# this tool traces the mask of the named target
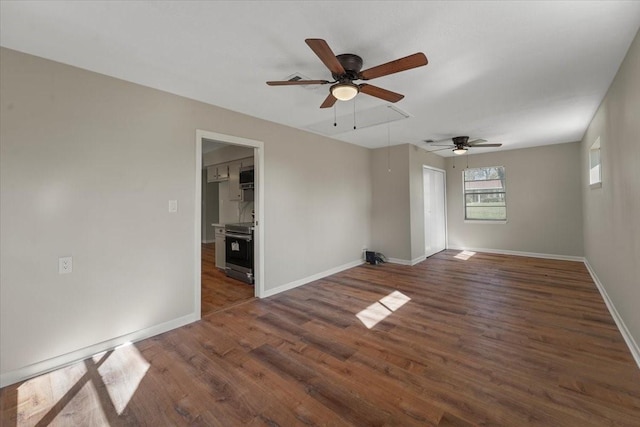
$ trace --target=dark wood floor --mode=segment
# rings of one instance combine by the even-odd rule
[[[573,426],[640,425],[640,372],[582,263],[485,254],[477,254],[464,261],[455,251],[445,251],[413,267],[396,265],[360,266],[264,300],[255,300],[208,315],[201,321],[1,390],[0,397],[2,426],[25,425],[167,425],[250,426],[341,425],[456,426],[487,425],[518,426]]]
[[[229,277],[220,269],[216,268],[215,263],[215,244],[201,244],[202,261],[201,262],[201,315],[204,316],[216,311],[250,300],[254,297],[254,287],[243,282]]]

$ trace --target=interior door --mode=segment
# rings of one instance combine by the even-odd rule
[[[425,254],[428,257],[446,248],[446,211],[445,188],[445,172],[441,170],[425,167],[423,169],[424,207]]]

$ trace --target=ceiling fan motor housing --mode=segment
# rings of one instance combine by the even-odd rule
[[[463,147],[467,145],[468,145],[468,141],[469,137],[467,136],[459,136],[457,137],[453,137],[452,140],[454,144],[457,147]]]
[[[336,56],[336,57],[344,69],[346,74],[341,75],[337,75],[332,73],[333,78],[337,81],[342,82],[350,82],[359,78],[359,73],[363,65],[363,61],[361,57],[357,55],[353,54],[341,54]]]

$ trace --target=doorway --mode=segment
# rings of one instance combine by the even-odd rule
[[[428,257],[446,249],[446,193],[445,188],[446,182],[444,170],[423,166],[424,215],[424,224],[425,256]]]
[[[263,189],[263,142],[201,130],[196,130],[196,149],[195,248],[195,310],[200,316],[264,295],[264,255],[263,208],[264,204]],[[216,260],[216,248],[219,230],[224,230],[224,223],[246,222],[253,219],[253,285],[241,282],[226,275],[224,261]],[[223,178],[207,179],[207,174],[211,175],[211,166],[206,163],[211,163],[212,153],[203,154],[203,147],[211,146],[212,142],[220,148],[228,148],[221,156],[225,156],[224,161],[230,168],[241,167],[243,160],[248,160],[252,166],[254,186],[249,204],[245,199],[236,196],[225,199],[223,195],[230,195],[230,183]],[[220,198],[215,200],[214,208],[219,214],[213,222],[211,212],[210,195],[218,194]],[[232,157],[240,152],[245,159],[238,162]]]

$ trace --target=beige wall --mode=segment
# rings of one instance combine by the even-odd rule
[[[151,89],[2,48],[0,52],[0,154],[0,232],[0,370],[3,374],[120,336],[197,314],[194,306],[195,224],[195,147],[196,129],[264,141],[265,177],[265,290],[273,289],[360,259],[363,245],[369,245],[371,201],[369,150]],[[73,255],[74,271],[68,275],[57,274],[58,257]],[[178,213],[168,214],[169,199],[179,200]]]
[[[396,260],[408,263],[425,255],[424,232],[424,212],[423,165],[444,169],[444,159],[410,144],[404,144],[387,148],[372,149],[371,168],[373,191],[372,230],[371,232],[372,249]]]
[[[409,145],[405,144],[386,148],[380,148],[371,151],[371,181],[373,189],[371,220],[371,245],[368,249],[383,253],[386,257],[406,260],[410,259],[410,228],[409,149]]]
[[[582,141],[580,170],[583,196],[585,257],[599,279],[635,342],[636,353],[640,342],[640,51],[640,34],[636,36],[608,92],[593,119]],[[601,140],[602,172],[602,188],[589,189],[588,149],[599,136]]]
[[[507,207],[507,224],[483,223],[469,223],[464,221],[464,213],[462,189],[462,174],[467,162],[466,156],[455,157],[455,170],[453,166],[454,158],[447,158],[447,201],[448,245],[452,248],[465,248],[486,249],[581,257],[583,253],[580,172],[580,143],[563,144],[516,150],[510,150],[470,155],[468,159],[469,167],[505,166]]]

